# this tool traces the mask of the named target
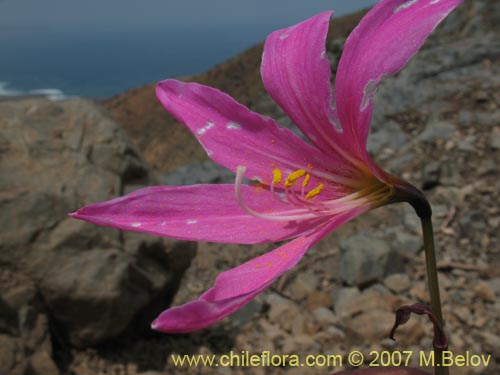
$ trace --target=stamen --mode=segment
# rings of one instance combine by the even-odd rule
[[[287,178],[288,181],[293,182],[300,178],[306,174],[305,170],[298,170],[290,174]]]
[[[292,186],[295,181],[302,177],[306,174],[306,171],[302,169],[299,169],[299,170],[292,172],[287,178],[285,182],[285,187],[288,188]]]
[[[391,188],[387,185],[379,183],[371,184],[363,189],[335,199],[315,201],[310,200],[319,195],[324,188],[324,184],[320,183],[304,197],[304,185],[300,194],[294,189],[285,188],[284,191],[288,202],[284,201],[280,201],[280,206],[277,206],[275,211],[266,214],[255,211],[249,207],[244,201],[241,192],[241,185],[247,168],[243,166],[238,166],[237,169],[235,183],[235,194],[237,201],[241,208],[249,214],[256,217],[268,220],[277,221],[288,221],[305,220],[327,216],[333,216],[350,210],[357,207],[371,206],[373,208],[378,206],[391,195]],[[304,180],[308,180],[308,173],[302,174],[300,170],[289,175],[289,179],[293,182],[305,175]],[[274,182],[279,180],[280,170],[273,173],[275,178],[271,184],[270,189],[271,194],[278,199],[278,195],[273,192]],[[285,209],[287,204],[291,204],[292,209]],[[281,206],[282,204],[284,208],[277,208]]]
[[[310,174],[306,174],[306,175],[303,181],[302,182],[302,186],[303,188],[307,187],[310,177]]]
[[[282,180],[282,172],[277,168],[276,167],[273,171],[273,184],[276,185],[280,184]]]
[[[360,182],[359,178],[355,177],[346,177],[339,175],[333,174],[329,172],[320,170],[321,168],[317,169],[313,169],[312,165],[307,166],[311,175],[321,179],[344,185],[348,187],[355,189],[359,188]],[[274,155],[272,159],[273,163],[277,162],[281,163],[286,166],[293,168],[300,169],[304,169],[304,165],[298,164],[300,163],[295,163],[287,159]],[[258,154],[262,154],[262,150],[258,148],[247,145],[248,148]],[[262,155],[267,157],[269,155]]]
[[[283,211],[279,215],[273,215],[263,214],[255,211],[250,208],[246,204],[243,200],[241,194],[241,187],[244,175],[246,171],[246,167],[242,166],[237,167],[235,182],[235,193],[237,201],[241,208],[251,215],[260,218],[268,220],[279,221],[285,221],[304,220],[313,218],[317,218],[319,216],[302,209],[298,210]],[[282,214],[293,213],[293,215],[284,215]]]
[[[324,184],[320,183],[319,185],[310,191],[308,193],[306,196],[306,200],[308,200],[314,197],[315,197],[320,194],[320,193],[323,189],[324,188]]]

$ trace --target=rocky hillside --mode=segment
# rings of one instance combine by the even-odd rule
[[[37,99],[0,102],[0,347],[0,374],[70,375],[253,374],[328,374],[348,366],[324,368],[237,368],[174,368],[170,354],[224,354],[234,352],[268,350],[277,354],[345,354],[357,348],[369,358],[370,350],[431,350],[431,326],[422,317],[412,317],[392,341],[387,338],[397,306],[427,300],[425,266],[418,220],[411,208],[401,204],[375,210],[335,231],[308,253],[300,264],[242,310],[211,328],[188,335],[151,334],[147,327],[152,315],[170,303],[181,304],[196,297],[212,283],[217,274],[275,246],[271,245],[246,246],[180,242],[121,232],[68,219],[65,215],[83,204],[114,197],[141,186],[166,180],[172,183],[219,181],[233,178],[208,162],[203,150],[181,124],[177,124],[155,100],[153,84],[123,94],[98,105],[80,100],[54,103]],[[432,203],[445,315],[451,337],[450,347],[454,352],[491,355],[489,366],[454,367],[452,375],[497,375],[500,369],[500,205],[500,38],[500,3],[496,0],[468,0],[441,25],[406,69],[379,87],[368,148],[382,166],[423,188]],[[264,91],[259,77],[261,44],[200,76],[185,77],[226,91],[254,110],[273,117],[286,126],[294,126]],[[334,21],[327,47],[334,71],[347,33],[356,25],[361,13]]]

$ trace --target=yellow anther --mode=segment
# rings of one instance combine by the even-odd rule
[[[302,187],[305,187],[303,188],[307,187],[310,177],[310,174],[306,174],[306,175],[303,181],[302,182]]]
[[[281,183],[282,179],[282,172],[277,168],[276,167],[273,171],[273,184],[277,185]]]
[[[320,193],[324,187],[324,185],[323,184],[319,184],[319,185],[310,191],[309,192],[306,196],[307,201],[308,200],[320,194]]]
[[[299,170],[292,172],[287,178],[285,182],[285,187],[289,187],[297,180],[302,177],[306,174],[305,170]]]

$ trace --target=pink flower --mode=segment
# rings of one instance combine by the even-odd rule
[[[72,217],[117,228],[186,240],[249,244],[292,240],[272,251],[219,275],[213,286],[196,300],[164,311],[152,324],[153,328],[165,332],[188,332],[206,327],[224,318],[247,303],[298,262],[306,251],[332,230],[368,210],[397,201],[409,201],[424,215],[430,214],[430,210],[420,192],[407,183],[384,172],[372,160],[366,150],[366,143],[372,111],[372,98],[382,78],[398,72],[418,50],[435,27],[462,0],[382,0],[363,19],[347,40],[337,71],[334,96],[330,83],[331,72],[325,48],[325,42],[332,12],[324,12],[297,25],[273,32],[266,40],[261,67],[262,78],[267,91],[309,139],[310,145],[287,129],[279,127],[275,121],[255,113],[218,90],[198,84],[168,80],[158,83],[156,94],[165,108],[190,129],[213,160],[236,173],[235,185],[200,185],[176,187],[164,186],[145,188],[123,197],[87,206],[73,213]],[[242,185],[243,177],[260,183],[256,185]]]

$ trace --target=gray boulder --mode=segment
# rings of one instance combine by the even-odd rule
[[[360,233],[342,241],[340,245],[341,252],[340,271],[340,276],[342,280],[349,285],[358,286],[365,286],[376,281],[380,281],[387,275],[404,271],[403,259],[397,252],[393,251],[389,245],[383,241],[377,238],[367,234]]]
[[[0,176],[0,206],[0,264],[12,272],[23,272],[34,286],[33,293],[41,296],[41,311],[48,311],[58,336],[68,339],[74,346],[88,346],[116,336],[135,325],[149,331],[149,323],[159,311],[166,308],[185,269],[189,264],[195,248],[195,244],[146,236],[93,225],[69,218],[67,214],[86,204],[110,199],[136,188],[154,183],[156,179],[124,136],[121,129],[98,107],[89,101],[79,100],[56,102],[38,99],[0,103]],[[36,361],[41,362],[45,355],[39,354]],[[18,314],[22,306],[17,306],[13,315]]]

